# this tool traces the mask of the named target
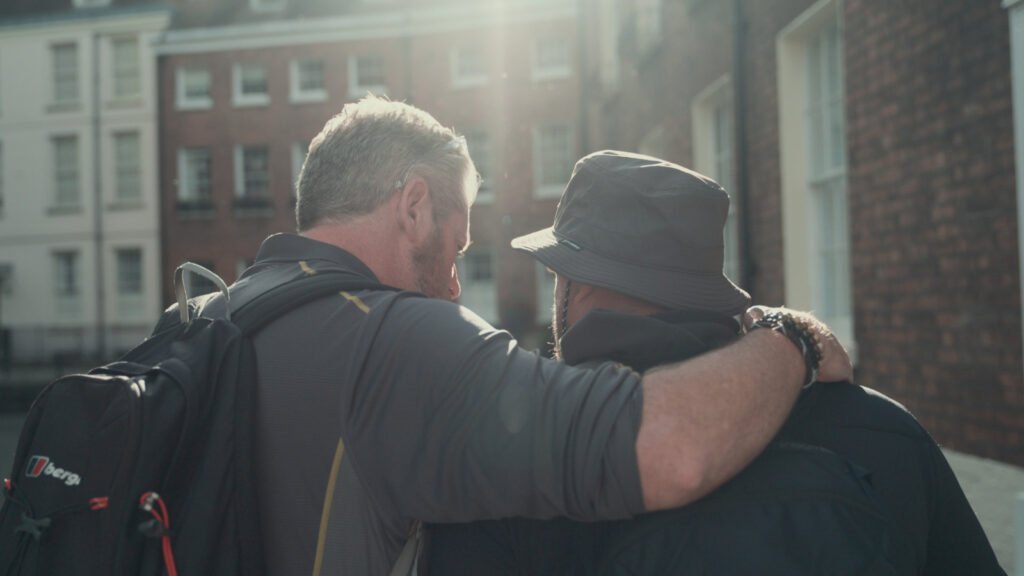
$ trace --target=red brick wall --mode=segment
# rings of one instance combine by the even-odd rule
[[[935,3],[924,0],[889,2],[848,0],[845,11],[845,40],[850,198],[856,328],[863,360],[858,375],[862,382],[891,394],[905,403],[940,441],[953,448],[1024,464],[1024,380],[1021,369],[1021,310],[1019,292],[1008,19],[999,3],[964,0]]]

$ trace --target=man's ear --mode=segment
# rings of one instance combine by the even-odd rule
[[[415,241],[426,237],[433,227],[433,210],[431,192],[428,184],[422,177],[411,177],[397,193],[397,201],[395,205],[397,222],[400,230]]]

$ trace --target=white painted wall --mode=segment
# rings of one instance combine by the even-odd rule
[[[169,22],[167,10],[111,10],[69,11],[61,17],[29,20],[0,20],[0,152],[4,208],[0,218],[0,263],[14,267],[8,287],[0,296],[0,325],[15,332],[15,360],[28,360],[35,354],[46,360],[55,350],[84,346],[88,353],[95,342],[93,331],[98,324],[109,326],[109,351],[121,349],[147,331],[160,312],[156,60],[151,45]],[[79,177],[81,210],[73,214],[52,214],[55,183],[51,137],[73,133],[79,138]],[[116,191],[113,133],[126,130],[139,131],[141,203],[131,207],[113,205]],[[116,248],[139,247],[143,254],[143,314],[130,319],[117,312]],[[127,102],[115,102],[112,95],[111,37],[138,34],[140,96]],[[79,70],[79,105],[72,111],[55,111],[52,106],[53,67],[50,46],[67,42],[77,43]],[[74,317],[59,313],[55,303],[53,251],[75,248],[80,254],[80,314]],[[99,111],[99,156],[104,264],[99,271],[96,250],[96,192],[94,115]],[[106,317],[98,318],[97,294],[100,281],[105,287]],[[94,72],[99,66],[99,105],[94,107]]]

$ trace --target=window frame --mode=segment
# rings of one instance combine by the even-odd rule
[[[291,189],[293,198],[297,198],[298,186],[299,179],[302,167],[308,154],[308,149],[311,141],[300,141],[292,143],[291,151],[292,184]]]
[[[132,204],[141,203],[143,196],[141,134],[136,128],[111,132],[111,144],[113,160],[114,192],[114,204]],[[121,145],[124,138],[134,138],[134,148],[135,152],[134,165],[123,161]],[[135,180],[134,187],[135,193],[130,195],[123,194],[124,188],[124,180],[126,176],[130,179],[133,175]]]
[[[484,86],[490,82],[490,72],[486,55],[479,47],[455,46],[450,50],[451,82],[453,89],[463,89]],[[462,67],[464,56],[479,60],[481,70],[465,73]]]
[[[51,108],[56,110],[73,109],[80,106],[82,97],[81,92],[81,79],[80,74],[81,62],[77,41],[63,41],[50,44],[50,62],[52,67]],[[71,66],[68,70],[63,71],[68,77],[62,78],[61,64],[59,56],[61,50],[69,50],[68,60]],[[62,83],[66,84],[62,90]]]
[[[137,246],[122,246],[114,249],[115,274],[114,283],[114,291],[116,295],[118,317],[124,320],[135,320],[142,317],[145,309],[144,303],[145,299],[145,260],[143,247]],[[134,290],[125,291],[125,262],[123,257],[133,253],[137,258],[135,265],[135,277],[130,279],[136,285]]]
[[[531,45],[531,79],[536,82],[540,81],[569,78],[572,73],[572,52],[567,38],[563,37],[549,37],[545,36],[534,39]],[[544,42],[557,42],[561,44],[564,49],[565,57],[565,62],[558,66],[542,66],[540,61],[541,51]]]
[[[236,203],[254,202],[264,204],[272,198],[271,183],[271,150],[269,144],[239,144],[234,147],[234,187]],[[261,150],[264,155],[263,177],[264,187],[261,193],[249,190],[248,174],[246,169],[247,153]]]
[[[348,92],[350,97],[358,99],[363,97],[368,93],[380,96],[386,96],[388,93],[386,67],[386,62],[384,58],[379,56],[367,54],[361,54],[357,55],[350,55],[348,62]],[[371,59],[379,62],[381,69],[380,73],[382,82],[381,84],[368,84],[364,85],[360,83],[360,71],[361,67],[360,62]]]
[[[536,292],[535,293],[537,300],[535,315],[535,319],[538,324],[550,326],[554,320],[554,293],[556,281],[554,273],[548,270],[546,266],[538,260],[534,262]]]
[[[142,88],[140,43],[138,36],[129,35],[112,36],[110,44],[111,94],[111,99],[118,102],[135,100],[141,97]],[[126,66],[124,61],[119,59],[125,55],[119,53],[118,45],[130,44],[133,48],[131,52],[133,60],[133,66]],[[127,80],[134,85],[134,91],[126,92],[119,91],[119,83]]]
[[[471,129],[463,133],[471,157],[482,179],[474,205],[488,205],[493,204],[496,195],[493,174],[495,172],[494,163],[496,156],[493,152],[491,139],[488,131],[484,129]],[[480,170],[479,160],[483,160],[485,170]],[[483,148],[482,153],[475,153],[473,148]]]
[[[290,102],[295,103],[304,103],[323,102],[327,100],[328,94],[326,83],[326,64],[325,60],[316,58],[301,58],[291,60],[289,64]],[[321,88],[314,90],[305,90],[302,86],[302,67],[304,63],[317,62],[321,65]]]
[[[739,250],[740,236],[738,217],[738,198],[734,192],[735,178],[735,146],[732,79],[729,75],[723,75],[704,89],[694,98],[692,106],[692,142],[694,154],[694,166],[697,171],[710,177],[723,186],[730,196],[729,208],[723,232],[724,249],[723,272],[735,283],[742,282],[742,258]],[[722,144],[718,139],[716,115],[720,112],[727,115],[726,127],[723,132],[727,137],[725,148],[728,152],[728,156],[722,157]]]
[[[500,302],[498,296],[498,260],[496,251],[491,245],[475,244],[456,262],[462,289],[462,293],[460,297],[460,304],[471,310],[492,325],[498,323],[500,319]],[[475,270],[473,263],[486,258],[490,279],[482,281],[473,278]]]
[[[194,147],[181,147],[178,151],[178,186],[176,200],[179,212],[183,210],[195,210],[212,209],[212,179],[213,173],[212,152],[209,147],[201,146]],[[205,185],[205,191],[199,189],[198,171],[193,171],[190,155],[202,152],[206,155],[205,168],[206,172]],[[193,193],[190,180],[194,175],[197,179],[196,184],[197,188]]]
[[[58,249],[51,252],[54,294],[54,311],[59,319],[76,319],[81,315],[81,310],[83,286],[81,277],[81,251],[73,248]],[[62,268],[62,263],[68,264],[66,269]]]
[[[51,137],[54,186],[52,201],[53,208],[61,211],[66,210],[76,211],[82,208],[82,185],[81,176],[82,172],[80,139],[78,134],[58,134]],[[61,166],[62,160],[60,147],[62,143],[73,145],[73,157],[66,166]],[[62,190],[64,179],[73,179],[74,194],[65,197],[66,190]]]
[[[175,106],[177,110],[204,110],[213,108],[213,96],[212,92],[213,76],[209,68],[201,66],[179,66],[175,73],[176,93]],[[188,95],[187,84],[189,74],[203,74],[206,78],[207,95],[203,97],[194,97]]]
[[[776,51],[779,117],[779,142],[783,235],[783,264],[787,304],[795,308],[814,309],[844,343],[853,361],[857,362],[857,344],[855,340],[852,255],[848,209],[842,219],[844,226],[830,231],[845,234],[846,256],[838,265],[843,274],[828,281],[843,282],[843,291],[828,289],[818,249],[823,221],[815,215],[820,206],[819,200],[812,192],[813,181],[811,167],[815,150],[808,114],[812,93],[809,75],[809,48],[824,30],[834,27],[837,43],[838,71],[838,92],[842,103],[839,107],[842,124],[838,140],[842,141],[844,171],[830,174],[842,186],[838,193],[844,206],[848,206],[848,177],[844,170],[848,163],[845,150],[848,137],[845,124],[846,91],[843,82],[844,25],[839,0],[819,0],[782,29],[776,37]],[[842,295],[843,301],[833,310],[821,310],[823,289]]]
[[[232,67],[232,102],[235,107],[252,107],[265,106],[270,104],[269,83],[269,71],[266,65],[258,62],[235,62]],[[263,82],[263,91],[258,93],[245,93],[245,86],[244,71],[248,68],[262,70]]]
[[[574,162],[575,137],[574,128],[571,123],[559,123],[546,123],[535,126],[533,132],[533,176],[534,180],[533,195],[534,199],[559,199],[564,191]],[[544,130],[550,128],[564,128],[566,132],[566,142],[564,180],[559,183],[546,182],[543,163],[547,159],[552,157],[550,151],[542,150],[544,142]]]

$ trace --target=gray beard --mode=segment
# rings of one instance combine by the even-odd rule
[[[440,268],[440,261],[443,257],[443,243],[441,237],[441,228],[437,226],[433,235],[413,252],[412,257],[417,289],[424,294],[432,298],[448,299],[448,278],[437,278],[437,272]]]

